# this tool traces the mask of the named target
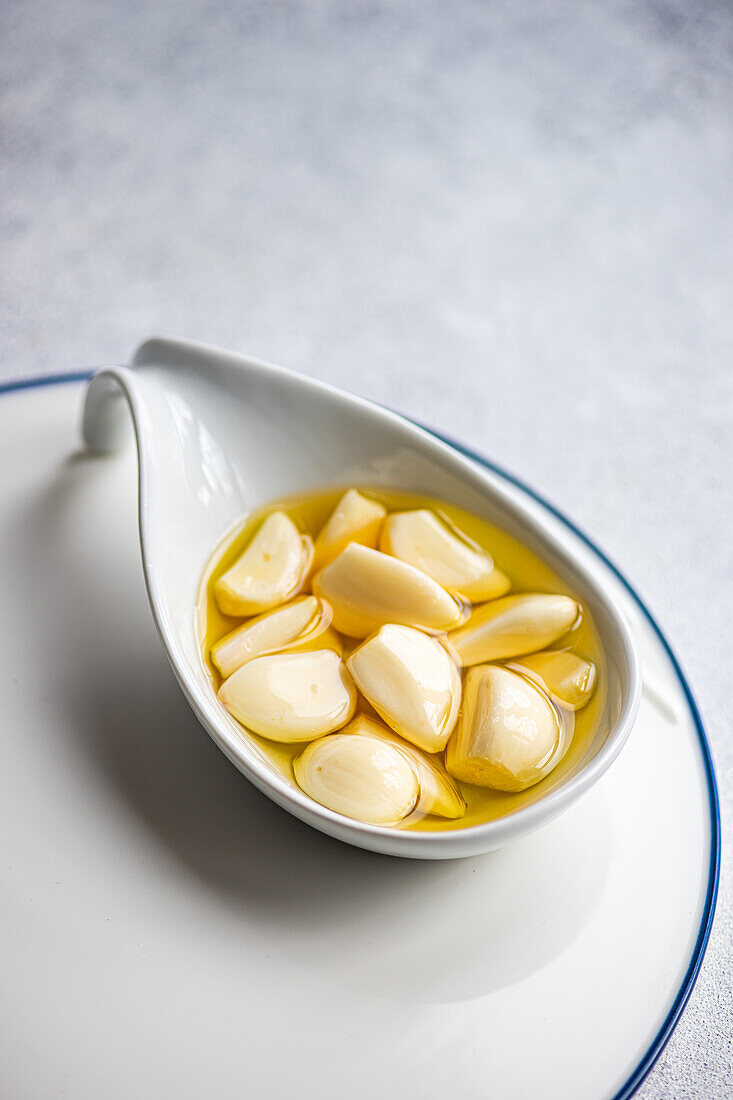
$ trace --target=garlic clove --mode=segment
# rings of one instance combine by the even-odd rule
[[[447,630],[458,625],[463,617],[463,607],[431,578],[416,568],[391,556],[352,542],[315,577],[312,585],[314,594],[326,600],[333,609],[334,628],[349,636],[364,637],[388,622],[438,631]]]
[[[475,608],[466,623],[450,633],[448,640],[464,667],[495,660],[507,659],[541,650],[561,637],[575,624],[580,611],[578,604],[568,596],[537,593],[506,596]]]
[[[388,624],[355,650],[347,660],[347,668],[358,689],[391,729],[410,742],[430,753],[440,752],[448,740],[456,720],[461,696],[460,675],[454,662],[444,647],[434,638],[410,627]]]
[[[537,783],[551,770],[557,760],[561,737],[559,718],[551,702],[541,690],[521,675],[499,666],[486,665],[470,668],[464,679],[463,704],[459,721],[446,749],[445,760],[447,771],[460,781],[505,791],[521,791]]]
[[[380,529],[386,513],[385,507],[377,502],[367,498],[352,488],[346,492],[321,530],[315,541],[312,570],[317,572],[335,558],[352,541],[372,548],[376,547]]]
[[[293,762],[294,772],[299,785],[313,800],[337,813],[371,824],[380,825],[394,825],[411,813],[419,799],[420,789],[416,770],[404,753],[381,738],[359,734],[337,734],[312,742]]]
[[[416,809],[424,814],[431,814],[450,819],[462,818],[466,811],[466,803],[457,784],[446,771],[438,756],[425,753],[412,744],[399,737],[379,721],[364,714],[356,715],[341,731],[341,734],[368,734],[375,737],[379,737],[397,747],[406,754],[416,769],[420,788],[420,796]]]
[[[289,599],[299,591],[307,574],[312,556],[312,543],[309,536],[302,534],[283,511],[272,513],[266,518],[237,561],[215,583],[216,600],[223,613],[234,616],[257,615]]]
[[[578,710],[588,703],[594,692],[596,685],[596,668],[593,663],[568,651],[546,651],[523,657],[518,663],[520,670],[526,670],[532,678],[537,678],[547,691],[551,695],[562,705],[572,710]]]
[[[427,509],[392,513],[383,524],[379,545],[380,550],[396,557],[421,570],[446,589],[456,592],[469,601],[479,602],[499,597],[509,590],[511,583],[506,575],[496,568],[490,555],[456,529],[452,529],[433,512]]]
[[[332,732],[346,724],[353,715],[357,700],[356,691],[338,654],[330,650],[319,650],[314,652],[282,653],[258,657],[244,664],[223,683],[218,694],[219,700],[240,723],[253,732],[275,741],[289,743],[308,741]]]
[[[283,606],[250,620],[224,637],[211,648],[211,660],[224,679],[248,661],[267,653],[317,638],[328,628],[331,618],[330,607],[311,595],[298,598]]]

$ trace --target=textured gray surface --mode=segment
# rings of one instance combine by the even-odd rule
[[[733,396],[733,8],[729,3],[653,2],[348,3],[86,2],[3,3],[1,13],[2,115],[0,314],[3,378],[124,360],[137,340],[152,331],[206,340],[289,365],[397,407],[465,440],[532,482],[596,536],[644,593],[675,645],[701,703],[713,745],[730,839],[733,743],[729,702],[733,561],[731,553]],[[717,919],[703,971],[679,1028],[640,1094],[646,1100],[724,1097],[732,1095],[731,846],[727,842]]]

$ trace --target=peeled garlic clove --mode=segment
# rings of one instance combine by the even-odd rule
[[[309,536],[304,536],[285,513],[278,511],[270,514],[264,521],[242,554],[232,567],[218,579],[215,585],[216,600],[223,613],[236,616],[255,615],[282,603],[298,592],[308,571],[312,554],[312,544]]]
[[[457,592],[469,601],[478,602],[499,597],[510,589],[510,579],[494,566],[491,556],[459,532],[452,530],[429,509],[392,513],[383,525],[379,546],[381,550],[420,569],[446,589]]]
[[[334,628],[350,636],[364,637],[386,623],[395,623],[438,631],[443,631],[458,625],[464,613],[461,605],[425,573],[398,559],[352,542],[316,576],[313,582],[313,592],[328,602],[333,610]]]
[[[449,642],[464,666],[514,657],[541,650],[561,637],[572,627],[579,615],[579,605],[567,596],[536,593],[504,597],[490,602],[475,609],[465,624],[449,634]]]
[[[427,754],[398,736],[380,722],[366,715],[358,715],[341,730],[341,734],[367,734],[375,737],[379,737],[398,748],[406,754],[416,769],[420,788],[420,796],[416,809],[425,814],[431,814],[450,819],[462,818],[466,811],[466,803],[457,784],[448,774],[437,756]]]
[[[224,637],[211,648],[211,659],[222,676],[226,678],[248,661],[258,656],[278,650],[290,644],[295,644],[318,637],[328,628],[331,617],[330,610],[323,602],[312,596],[304,596],[274,610],[252,619]]]
[[[314,652],[284,653],[258,657],[242,666],[226,680],[219,690],[218,698],[232,715],[249,730],[275,741],[289,743],[308,741],[337,730],[348,722],[355,710],[357,698],[353,685],[338,654],[330,650],[319,650]]]
[[[519,667],[528,671],[533,678],[537,677],[548,692],[562,704],[572,710],[578,710],[587,704],[593,694],[596,684],[596,669],[593,663],[578,656],[570,651],[546,651],[522,658]]]
[[[364,735],[336,734],[311,743],[293,762],[297,783],[311,798],[335,812],[370,824],[395,825],[413,810],[418,800],[420,791],[416,771],[405,755],[380,738]]]
[[[358,689],[392,730],[407,740],[428,752],[435,753],[443,749],[455,724],[461,697],[460,676],[455,664],[443,646],[433,638],[413,628],[390,624],[382,627],[377,634],[357,648],[348,659],[347,667]]]
[[[352,488],[346,492],[321,530],[315,542],[313,564],[312,569],[317,572],[336,557],[352,541],[372,548],[376,547],[380,529],[386,513],[384,506],[361,495],[357,490]]]
[[[448,772],[461,781],[506,791],[521,791],[535,784],[549,772],[557,759],[556,752],[560,744],[561,731],[557,713],[544,693],[527,679],[505,668],[490,665],[471,668],[465,676],[461,716],[446,749],[445,761]]]

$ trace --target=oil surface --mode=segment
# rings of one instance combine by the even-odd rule
[[[246,516],[215,550],[203,577],[197,609],[197,631],[202,658],[215,693],[223,681],[208,657],[213,644],[246,620],[222,614],[213,595],[216,581],[235,562],[266,515],[275,510],[284,510],[301,530],[315,538],[347,488],[355,487],[364,495],[383,504],[389,511],[428,508],[442,515],[492,555],[496,565],[512,579],[512,594],[527,591],[559,593],[576,598],[575,594],[546,563],[515,538],[481,518],[451,504],[427,497],[353,485],[276,500]],[[557,786],[583,763],[604,705],[606,677],[599,637],[586,608],[578,624],[552,648],[570,648],[596,664],[599,684],[588,705],[568,717],[566,728],[571,734],[568,747],[561,761],[546,778],[527,790],[516,793],[496,791],[464,783],[459,784],[468,807],[463,819],[448,820],[430,815],[400,826],[423,831],[442,831],[464,828],[506,816],[534,802]],[[242,736],[252,740],[280,773],[295,785],[291,760],[303,750],[304,744],[288,745],[269,741],[242,728]],[[315,640],[289,650],[332,647],[347,656],[360,642],[328,631]],[[379,717],[361,697],[357,711]]]

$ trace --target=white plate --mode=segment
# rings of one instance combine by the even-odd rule
[[[565,815],[525,840],[483,857],[433,864],[379,857],[330,840],[281,811],[249,785],[205,735],[182,697],[158,642],[146,601],[135,531],[136,492],[134,458],[87,458],[76,454],[81,387],[42,385],[6,393],[0,402],[0,576],[3,757],[0,827],[5,853],[0,870],[0,1077],[3,1095],[32,1098],[66,1094],[80,1100],[137,1096],[311,1098],[562,1098],[627,1097],[652,1065],[685,1004],[701,961],[714,909],[718,862],[717,796],[705,736],[685,682],[656,624],[609,565],[607,580],[633,620],[649,684],[630,743],[607,775]]]

